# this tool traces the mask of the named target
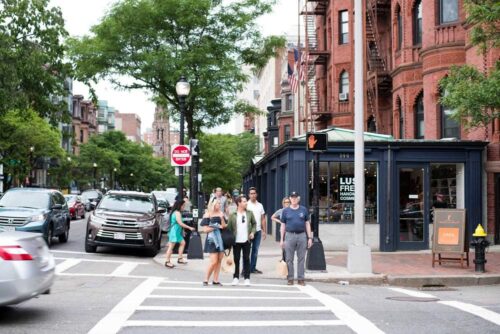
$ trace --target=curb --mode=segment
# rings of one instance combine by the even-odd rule
[[[491,285],[500,284],[500,275],[496,274],[486,274],[482,275],[476,274],[478,275],[461,275],[439,276],[387,276],[387,284],[396,286],[419,287],[464,286]]]

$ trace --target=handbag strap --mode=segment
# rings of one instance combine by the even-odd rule
[[[226,255],[224,256],[229,256],[231,253],[231,249],[233,248],[229,248],[227,251],[229,252],[227,254],[225,249],[224,253]]]

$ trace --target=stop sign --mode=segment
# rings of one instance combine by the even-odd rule
[[[186,145],[174,145],[172,146],[171,155],[171,165],[174,166],[191,166],[191,156],[190,147]]]

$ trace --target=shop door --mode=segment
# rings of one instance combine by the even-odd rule
[[[428,168],[424,165],[400,165],[398,168],[398,181],[397,185],[398,189],[398,200],[395,204],[397,208],[396,236],[398,241],[398,250],[413,250],[428,249],[429,228],[428,217],[428,203],[426,194],[428,186]]]

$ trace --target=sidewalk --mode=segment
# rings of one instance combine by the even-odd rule
[[[420,287],[427,286],[455,286],[500,284],[500,246],[496,245],[489,248],[486,255],[486,273],[475,273],[474,254],[472,250],[469,255],[470,261],[469,267],[461,268],[459,263],[447,263],[440,266],[436,263],[433,269],[430,250],[406,252],[372,252],[372,274],[352,274],[347,271],[347,251],[330,252],[324,252],[327,266],[326,272],[314,272],[306,271],[306,280],[328,282],[340,284],[360,284],[379,285],[383,284]],[[276,265],[281,257],[281,251],[278,243],[274,241],[274,236],[270,236],[261,242],[257,266],[263,273],[253,277],[258,278],[285,280],[276,274]],[[203,260],[191,260],[187,266],[177,266],[175,270],[187,271],[199,276],[201,282],[204,271],[208,264],[208,257],[206,253]],[[163,266],[165,260],[164,256],[165,248],[153,259]],[[232,281],[232,273],[221,273],[221,281],[226,282]],[[205,235],[201,234],[204,242]]]

